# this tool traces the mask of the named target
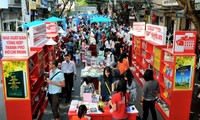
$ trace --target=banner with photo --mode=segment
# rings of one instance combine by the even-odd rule
[[[193,85],[192,85],[194,77],[194,69],[195,57],[193,56],[177,56],[176,59],[175,73],[174,80],[174,90],[192,90]]]
[[[25,61],[2,61],[3,72],[4,80],[5,88],[4,86],[6,99],[23,98],[28,98],[28,94],[27,92],[28,88],[27,88],[28,83],[27,78],[27,62]]]

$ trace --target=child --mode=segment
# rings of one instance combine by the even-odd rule
[[[79,50],[77,50],[75,55],[76,63],[79,67],[80,59],[80,54]]]
[[[88,120],[88,119],[84,117],[87,111],[87,109],[85,105],[80,105],[79,108],[78,112],[78,116],[74,116],[73,115],[72,120]]]

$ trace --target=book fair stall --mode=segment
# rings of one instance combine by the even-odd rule
[[[110,108],[108,104],[104,102],[99,102],[95,101],[97,102],[89,101],[85,100],[85,101],[72,100],[72,102],[71,102],[68,114],[69,120],[72,120],[72,117],[76,115],[77,115],[78,107],[79,106],[83,104],[86,105],[87,109],[87,116],[90,120],[92,117],[92,120],[111,120],[112,118],[111,111],[110,113]],[[127,107],[128,116],[128,120],[136,120],[137,114],[138,116],[138,111],[135,107],[134,105],[132,106]],[[89,98],[88,96],[85,97]]]
[[[156,107],[161,114],[165,120],[188,120],[190,111],[191,102],[195,71],[195,64],[196,59],[195,50],[196,35],[197,35],[196,31],[175,31],[174,37],[174,41],[173,46],[166,44],[166,31],[167,31],[166,27],[149,24],[146,24],[146,34],[143,36],[133,35],[132,40],[132,62],[131,66],[132,73],[140,85],[143,86],[144,82],[143,76],[146,69],[152,69],[154,73],[154,79],[159,82],[160,92],[160,99],[156,103]]]
[[[100,51],[99,50],[98,55],[97,57],[93,56],[92,57],[91,51],[86,50],[83,54],[84,56],[82,60],[85,64],[85,68],[81,70],[81,78],[83,78],[89,76],[93,78],[93,82],[95,86],[96,89],[98,89],[98,82],[97,78],[101,76],[102,74],[103,76],[103,70],[105,66],[104,65],[104,51]]]
[[[68,114],[69,119],[71,120],[73,116],[77,115],[78,107],[83,104],[86,105],[87,109],[87,116],[90,120],[92,117],[92,120],[100,120],[98,119],[104,120],[108,120],[112,119],[112,115],[110,111],[110,107],[108,103],[99,101],[99,96],[98,94],[92,95],[92,93],[84,93],[83,96],[83,101],[76,100],[72,100],[72,102],[71,102]],[[104,51],[98,51],[98,55],[96,57],[91,55],[91,51],[86,50],[83,54],[84,54],[84,58],[83,61],[85,62],[85,66],[84,69],[81,70],[81,78],[83,78],[89,76],[93,78],[93,82],[96,90],[97,88],[98,90],[98,82],[100,82],[96,79],[102,75],[103,75],[103,71],[105,66],[104,63]],[[128,115],[128,120],[136,120],[137,114],[138,116],[138,111],[135,107],[134,105],[132,106],[127,107]]]
[[[7,120],[12,120],[16,119],[20,120],[24,119],[28,120],[35,119],[41,119],[45,109],[47,105],[46,92],[46,85],[44,81],[46,79],[44,73],[50,71],[48,66],[50,61],[55,58],[54,49],[53,45],[57,44],[55,41],[49,40],[46,37],[48,32],[46,29],[48,25],[42,23],[37,24],[28,26],[29,28],[28,32],[2,32],[1,37],[3,49],[2,68],[2,78],[3,82],[4,94],[6,113]],[[53,37],[57,36],[55,33]]]

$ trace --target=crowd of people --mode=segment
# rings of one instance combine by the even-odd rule
[[[46,80],[47,83],[49,83],[48,91],[49,101],[51,105],[53,114],[56,120],[59,120],[59,111],[58,113],[60,99],[65,99],[67,104],[71,99],[71,94],[73,90],[74,79],[76,79],[76,67],[79,67],[80,63],[84,56],[81,53],[81,51],[90,50],[92,56],[97,56],[99,50],[104,51],[104,60],[103,62],[105,66],[103,73],[103,75],[98,78],[98,93],[95,89],[94,84],[90,76],[84,78],[80,87],[80,96],[82,99],[83,93],[88,93],[99,94],[100,100],[108,103],[111,107],[112,116],[114,120],[127,120],[128,116],[126,109],[127,106],[135,104],[135,102],[137,95],[137,91],[136,82],[129,68],[131,45],[132,41],[131,38],[131,34],[129,33],[130,27],[126,27],[122,25],[113,25],[107,26],[96,23],[89,26],[81,22],[77,26],[67,27],[66,33],[62,34],[58,42],[59,45],[57,49],[57,59],[50,62],[50,79]],[[143,120],[147,120],[148,113],[148,109],[150,109],[152,113],[153,119],[156,120],[155,104],[156,96],[159,95],[159,89],[157,81],[153,81],[153,74],[152,70],[147,70],[144,75],[144,79],[147,81],[144,86],[143,96],[141,100],[141,105],[143,105],[144,113]],[[73,120],[87,120],[83,117],[86,113],[86,109],[84,105],[79,107],[78,116],[73,117]]]

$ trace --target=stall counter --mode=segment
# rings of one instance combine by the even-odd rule
[[[89,112],[89,113],[87,112],[86,116],[92,117],[90,118],[93,120],[112,120],[112,113],[111,115],[109,106],[105,106],[103,107],[104,111],[105,112],[93,112],[95,113]],[[132,106],[130,106],[129,109],[128,116],[128,120],[136,120],[138,114],[138,110],[136,109],[134,105]],[[69,120],[72,120],[72,117],[77,115],[77,109],[72,111],[69,109],[68,114],[68,116]],[[72,106],[73,106],[71,102],[70,108]]]

